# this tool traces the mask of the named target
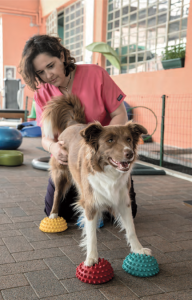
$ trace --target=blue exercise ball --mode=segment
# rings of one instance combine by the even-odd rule
[[[0,127],[0,150],[14,150],[16,149],[21,145],[22,141],[22,135],[19,130],[13,128],[7,127]]]

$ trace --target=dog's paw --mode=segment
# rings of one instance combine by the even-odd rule
[[[58,217],[58,214],[56,213],[52,213],[49,217],[50,219],[54,219]]]
[[[141,248],[140,250],[136,251],[133,252],[135,253],[149,255],[151,256],[152,254],[152,250],[151,250],[147,248]]]
[[[93,266],[93,265],[98,263],[98,257],[96,258],[87,258],[84,263],[85,266],[89,266],[89,267]]]

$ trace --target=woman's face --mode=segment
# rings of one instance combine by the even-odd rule
[[[64,56],[62,52],[61,57],[60,59],[54,56],[51,56],[47,53],[42,53],[37,55],[33,61],[33,65],[36,73],[43,81],[43,82],[51,84],[57,87],[66,85],[65,84],[65,80],[64,67],[63,61],[64,63]]]

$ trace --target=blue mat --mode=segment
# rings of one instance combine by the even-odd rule
[[[135,163],[131,173],[133,175],[166,175],[165,171],[160,169],[156,169],[152,167],[147,166],[137,163]]]

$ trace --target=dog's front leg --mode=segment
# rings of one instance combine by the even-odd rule
[[[98,257],[97,244],[97,240],[96,233],[97,225],[98,213],[95,213],[93,219],[91,220],[88,219],[86,215],[87,215],[85,210],[85,229],[86,233],[87,251],[87,256],[85,261],[85,265],[87,266],[91,266],[98,262]]]
[[[142,254],[151,255],[151,250],[147,248],[143,248],[138,239],[135,230],[135,228],[132,215],[131,205],[127,206],[128,205],[125,203],[121,203],[119,206],[119,211],[121,219],[122,227],[125,228],[126,232],[127,242],[130,244],[132,252]],[[130,203],[129,199],[128,202],[126,201],[127,203],[129,202]]]

